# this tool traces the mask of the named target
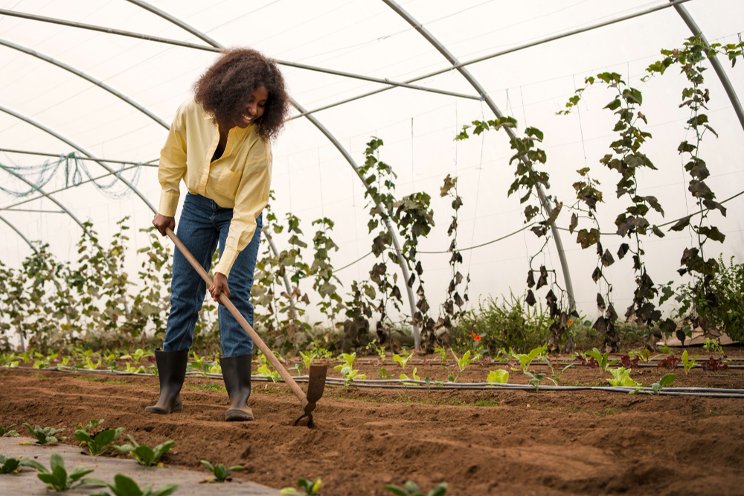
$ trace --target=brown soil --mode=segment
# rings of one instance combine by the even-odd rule
[[[167,416],[144,415],[143,407],[155,401],[158,389],[155,377],[127,377],[18,369],[0,369],[0,425],[29,423],[66,428],[69,444],[76,424],[103,417],[109,427],[122,426],[140,442],[152,445],[172,438],[177,444],[166,462],[198,469],[200,458],[217,463],[246,465],[247,471],[240,476],[273,487],[293,486],[300,477],[323,479],[323,495],[384,495],[383,484],[413,480],[427,490],[443,480],[449,483],[448,495],[527,494],[742,494],[741,452],[744,447],[744,399],[633,395],[590,391],[575,392],[386,390],[328,387],[316,413],[317,428],[293,427],[291,423],[301,412],[296,399],[283,384],[255,383],[251,403],[258,420],[250,423],[227,423],[221,420],[227,399],[219,379],[188,377],[183,394],[185,411]],[[744,388],[744,369],[718,371],[694,370],[688,377],[679,369],[675,385]],[[573,367],[560,378],[563,384],[606,384],[607,373],[585,367]],[[417,361],[418,375],[444,380],[450,372],[441,363]],[[470,366],[459,378],[482,382],[490,369],[509,367],[499,363]],[[632,377],[648,385],[667,370],[635,368]],[[379,363],[369,358],[359,365],[371,380],[378,378]],[[526,382],[518,371],[511,371],[510,383]],[[392,376],[401,373],[397,364],[383,364]]]

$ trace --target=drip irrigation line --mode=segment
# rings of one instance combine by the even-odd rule
[[[326,385],[363,388],[396,389],[425,391],[440,390],[469,390],[482,391],[515,390],[535,392],[544,391],[560,392],[581,391],[603,391],[608,392],[676,396],[687,396],[717,398],[744,398],[744,389],[691,387],[667,387],[655,392],[651,387],[643,386],[635,387],[613,386],[571,386],[541,385],[537,387],[527,384],[474,383],[436,382],[416,380],[395,379],[375,380],[354,380],[348,383],[342,378],[326,378]],[[17,369],[38,370],[74,373],[86,373],[106,375],[152,377],[156,374],[119,371],[113,370],[101,370],[79,369],[59,366],[35,369],[24,367],[11,367]],[[222,379],[222,375],[189,371],[185,374],[190,377],[201,377],[213,379]],[[272,383],[285,382],[280,379],[276,381],[267,376],[253,375],[252,380],[256,382],[268,382]],[[291,377],[297,382],[305,383],[309,381],[309,377],[305,375]]]

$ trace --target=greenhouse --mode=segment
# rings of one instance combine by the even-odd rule
[[[60,490],[120,494],[131,481],[158,494],[493,494],[738,493],[741,484],[744,312],[744,198],[744,3],[733,0],[527,0],[515,3],[480,0],[171,1],[0,0],[0,347],[0,492]],[[63,459],[70,476],[51,480]],[[137,465],[161,467],[145,474]]]

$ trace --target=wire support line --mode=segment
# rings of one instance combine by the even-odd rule
[[[359,262],[374,252],[370,251],[364,255],[342,267],[334,270],[333,273],[336,273],[349,267]]]
[[[223,49],[211,46],[194,43],[129,31],[61,19],[5,9],[0,9],[0,15],[4,15],[81,29],[88,30],[176,46],[192,49],[217,53],[221,53]],[[283,66],[327,74],[386,85],[386,90],[398,87],[427,92],[440,94],[448,96],[479,101],[482,97],[457,92],[413,84],[409,82],[394,81],[387,78],[380,78],[290,61],[274,59],[276,63]]]
[[[656,391],[650,386],[627,387],[623,386],[575,386],[541,385],[537,387],[527,384],[495,383],[482,382],[464,383],[398,379],[374,380],[357,379],[348,381],[342,378],[326,378],[326,385],[345,387],[389,389],[401,389],[425,391],[438,390],[519,391],[569,392],[578,391],[599,391],[632,394],[734,398],[744,399],[744,389],[692,387],[666,387]],[[55,366],[45,368],[11,367],[17,369],[40,370],[73,373],[84,373],[147,377],[155,377],[155,373],[128,372],[124,371],[93,369],[78,369],[70,367]],[[193,371],[188,371],[186,375],[192,377],[202,377],[222,380],[222,374]],[[253,375],[252,380],[259,382],[269,382],[274,383],[285,382],[281,379],[275,380],[269,376],[259,375]],[[301,383],[310,382],[307,375],[292,376],[295,381]]]
[[[655,227],[659,228],[674,224],[684,219],[690,219],[695,216],[715,209],[704,208],[698,211],[678,218],[655,226]],[[722,205],[744,194],[744,190],[743,190],[719,202]],[[614,236],[619,236],[618,232],[600,232],[599,235]],[[569,228],[557,227],[557,229],[564,231],[569,231]]]
[[[8,212],[15,212],[38,213],[48,213],[61,214],[65,214],[66,212],[59,210],[55,210],[33,209],[24,209],[4,208],[0,208],[0,210]]]
[[[61,158],[65,157],[70,158],[74,158],[78,160],[95,161],[102,161],[111,163],[126,164],[124,165],[134,164],[139,166],[156,167],[158,165],[149,163],[160,159],[154,159],[144,162],[129,160],[119,160],[95,157],[86,157],[75,154],[75,152],[65,153],[55,153],[31,151],[4,148],[0,148],[0,152],[20,154],[44,156],[50,157]]]
[[[504,50],[455,64],[441,69],[403,81],[408,84],[413,83],[449,72],[457,69],[502,56],[551,42],[625,21],[653,13],[690,1],[691,0],[673,0],[668,3],[594,24],[547,37]],[[325,110],[371,96],[387,91],[392,88],[387,87],[354,96],[316,108],[288,118],[290,120]]]

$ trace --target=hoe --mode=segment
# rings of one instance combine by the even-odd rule
[[[327,369],[327,365],[310,365],[307,396],[302,390],[286,369],[247,321],[240,313],[228,297],[222,294],[219,300],[228,310],[267,358],[300,401],[304,412],[301,416],[294,421],[294,425],[304,425],[303,419],[307,419],[305,424],[310,428],[314,427],[313,414],[317,402],[321,397],[324,391]],[[208,288],[213,282],[209,275],[193,256],[182,242],[171,229],[166,229],[167,234],[179,250],[206,283]]]

